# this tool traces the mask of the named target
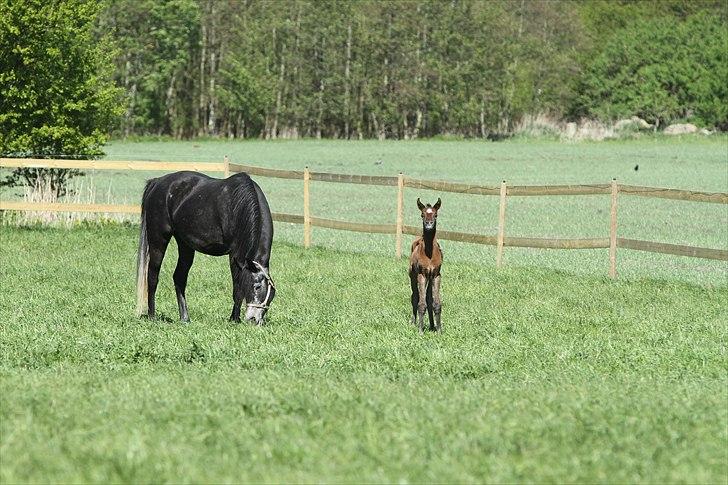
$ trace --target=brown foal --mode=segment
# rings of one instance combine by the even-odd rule
[[[433,205],[423,205],[418,197],[417,204],[421,212],[423,223],[423,234],[412,243],[411,250],[409,274],[411,283],[412,293],[411,301],[413,314],[412,323],[418,325],[420,334],[424,329],[424,314],[427,309],[431,331],[441,331],[441,307],[440,290],[442,253],[436,238],[436,225],[437,213],[441,205],[440,199]]]

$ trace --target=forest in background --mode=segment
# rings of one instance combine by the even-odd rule
[[[444,1],[168,0],[111,0],[98,16],[97,31],[116,45],[114,80],[127,93],[127,110],[119,128],[121,135],[145,134],[177,136],[385,138],[403,139],[439,135],[482,137],[509,132],[522,115],[544,113],[557,119],[595,118],[606,121],[637,115],[658,126],[675,121],[691,121],[711,128],[728,129],[728,86],[726,4],[722,1],[604,1],[578,2],[509,0],[497,1]]]

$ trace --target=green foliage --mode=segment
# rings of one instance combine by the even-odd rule
[[[705,13],[689,16],[684,22],[669,16],[634,21],[614,33],[587,67],[582,82],[579,104],[583,113],[609,120],[637,115],[651,123],[664,124],[678,120],[688,120],[725,129],[728,125],[728,34],[725,23],[719,17]]]
[[[200,43],[199,27],[202,15],[199,2],[192,0],[155,1],[151,0],[110,0],[98,20],[97,32],[113,39],[116,46],[114,77],[118,86],[123,87],[127,100],[128,108],[122,124],[123,134],[128,135],[136,132],[152,134],[191,132],[197,130],[198,123],[189,105],[196,102],[194,86],[190,84],[189,73],[194,67],[196,46]]]
[[[67,156],[85,158],[98,156],[121,109],[119,98],[120,91],[111,80],[111,51],[106,41],[93,37],[92,26],[100,7],[97,2],[85,1],[0,0],[0,152],[3,156],[60,157]],[[67,179],[81,172],[69,170],[18,169],[3,182],[7,185],[49,183],[57,196],[63,195]]]
[[[1,482],[408,482],[720,482],[726,475],[726,366],[724,348],[727,290],[654,280],[618,281],[532,269],[505,268],[499,272],[490,264],[448,262],[443,282],[444,334],[419,336],[409,322],[409,289],[404,260],[275,243],[271,265],[279,291],[264,328],[230,324],[226,319],[231,300],[227,259],[197,256],[187,291],[192,324],[134,319],[133,271],[138,228],[88,227],[77,230],[0,228],[0,263],[6,283],[0,293],[0,436],[3,452],[0,469]],[[176,253],[172,242],[161,273],[158,310],[173,320],[177,311],[172,280]]]
[[[130,107],[122,126],[121,134],[250,137],[414,138],[428,136],[491,137],[510,132],[523,115],[546,114],[553,118],[646,113],[662,120],[691,117],[720,127],[725,120],[722,75],[725,69],[718,38],[725,38],[726,14],[721,1],[600,1],[589,2],[496,0],[492,1],[367,1],[353,2],[299,0],[228,2],[205,0],[111,0],[100,16],[100,32],[109,32],[118,46],[115,81],[126,90]],[[604,65],[617,64],[623,37],[636,42],[657,42],[648,53],[635,46],[629,57],[648,56],[645,72],[633,72],[645,63],[641,59],[619,80],[641,86],[640,92],[617,85]],[[676,98],[671,90],[673,65],[680,71],[699,64],[686,99]],[[674,24],[684,32],[678,40],[687,46],[676,60],[668,29],[654,19]],[[642,35],[633,31],[640,22],[649,24]],[[632,78],[646,75],[646,83]]]
[[[98,3],[89,1],[49,2],[38,0],[1,0],[0,5],[0,153],[38,156],[65,155],[98,156],[119,111],[118,90],[110,81],[109,46],[92,36],[92,24],[99,9]]]

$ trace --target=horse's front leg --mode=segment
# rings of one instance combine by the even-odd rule
[[[417,327],[417,314],[419,299],[419,294],[417,278],[417,273],[412,268],[409,274],[411,285],[411,296],[412,316],[411,321],[413,326]]]
[[[233,286],[233,306],[230,318],[230,321],[236,322],[240,322],[241,305],[244,298],[242,270],[231,255],[229,259]]]
[[[431,284],[432,290],[432,309],[434,314],[435,320],[435,330],[439,332],[442,331],[441,320],[441,301],[440,290],[441,276],[438,274],[433,280]]]
[[[417,274],[417,281],[419,298],[417,310],[418,316],[418,325],[420,335],[424,332],[424,315],[427,308],[427,302],[426,304],[427,294],[427,278],[422,274]]]
[[[436,331],[434,316],[433,318],[433,294],[432,296],[433,288],[433,283],[431,278],[428,282],[429,283],[427,289],[426,298],[427,310],[429,325],[429,331]]]
[[[189,317],[185,294],[186,286],[189,272],[194,260],[195,251],[178,240],[178,253],[179,253],[177,265],[173,275],[180,316],[180,320],[184,322],[189,322]]]

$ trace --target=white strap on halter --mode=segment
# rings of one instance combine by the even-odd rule
[[[261,264],[254,260],[250,260],[263,274],[268,284],[267,292],[265,298],[264,303],[247,303],[247,307],[269,309],[269,300],[271,289],[276,289],[272,279],[266,270]]]

